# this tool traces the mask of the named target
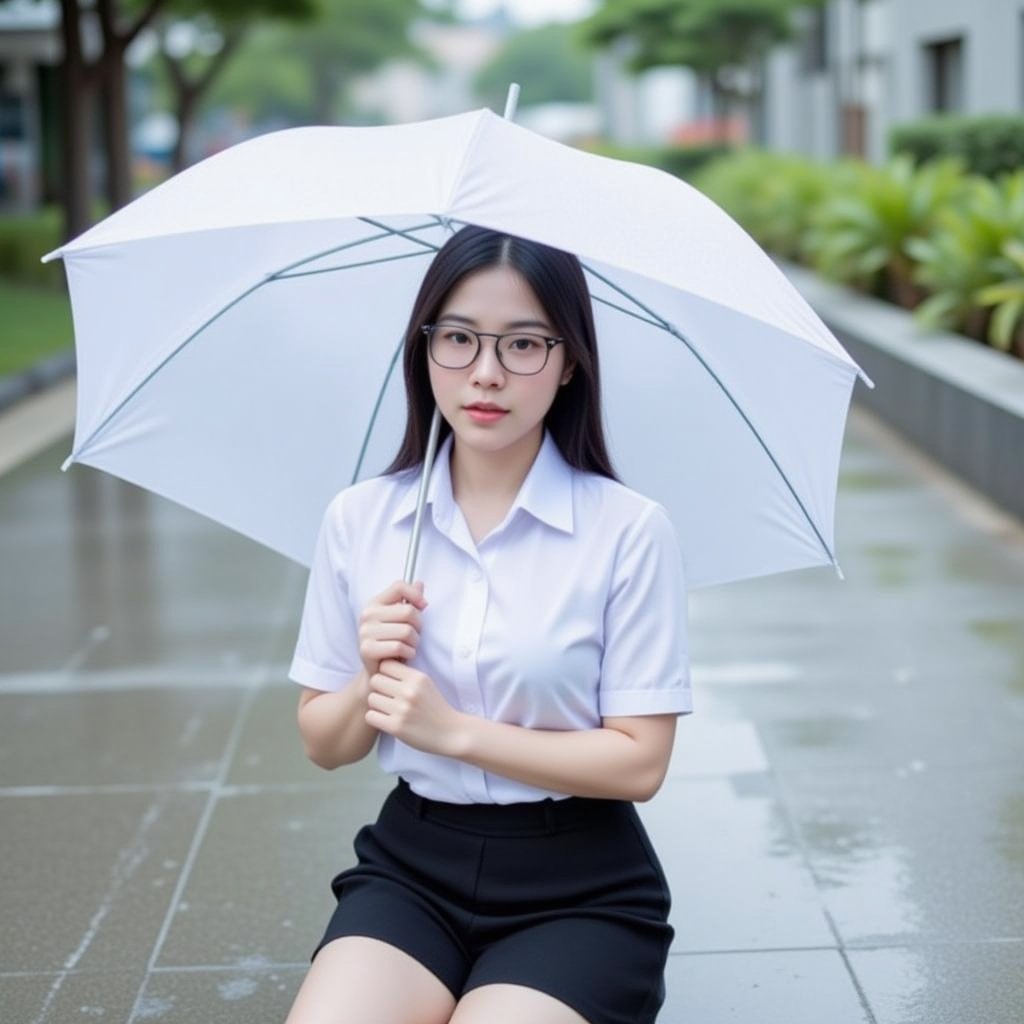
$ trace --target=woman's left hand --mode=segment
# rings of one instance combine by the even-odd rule
[[[385,659],[380,662],[379,672],[369,677],[368,710],[365,715],[366,723],[424,752],[453,756],[465,716],[447,702],[429,676],[397,659]]]

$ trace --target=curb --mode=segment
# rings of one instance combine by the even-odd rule
[[[25,370],[10,374],[0,376],[0,412],[4,411],[18,402],[59,382],[75,374],[76,370],[76,361],[74,347],[45,358]]]

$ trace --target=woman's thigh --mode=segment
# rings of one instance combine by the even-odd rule
[[[496,983],[481,986],[469,991],[460,999],[450,1020],[450,1024],[521,1024],[525,1021],[535,1024],[587,1024],[586,1019],[570,1006],[547,993],[521,985]]]
[[[300,988],[285,1024],[376,1024],[381,1021],[397,1024],[448,1024],[456,1002],[450,991],[433,973],[408,954],[386,942],[363,936],[345,936],[326,943],[318,952]]]

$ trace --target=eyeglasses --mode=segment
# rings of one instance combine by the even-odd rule
[[[501,366],[512,374],[531,375],[539,373],[545,368],[552,348],[565,340],[521,332],[498,334],[479,332],[451,324],[427,324],[420,329],[427,335],[429,356],[440,366],[451,369],[463,369],[472,364],[481,350],[481,337],[494,337],[496,354]]]

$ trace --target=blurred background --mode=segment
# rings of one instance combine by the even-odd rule
[[[509,82],[522,85],[517,121],[556,140],[614,157],[645,162],[691,180],[737,218],[769,251],[910,310],[927,326],[953,330],[1019,358],[1024,354],[1024,184],[1017,170],[1024,150],[1024,0],[436,0],[0,0],[0,308],[3,312],[0,376],[72,344],[60,261],[42,266],[38,257],[166,177],[251,135],[302,124],[377,124],[421,120],[488,106],[501,113]]]

